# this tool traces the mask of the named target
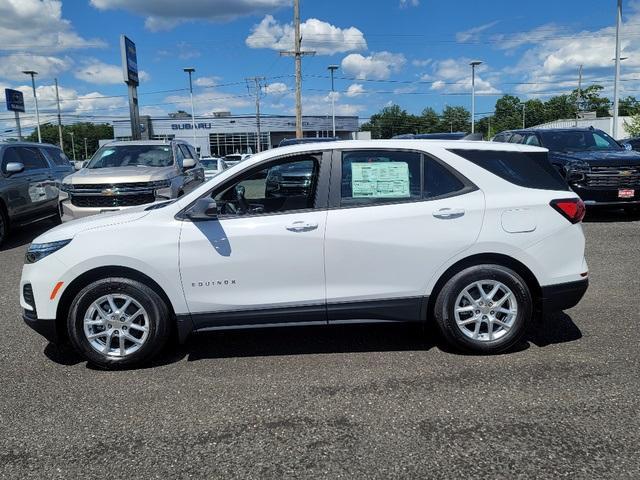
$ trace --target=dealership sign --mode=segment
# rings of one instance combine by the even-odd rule
[[[124,35],[121,35],[121,49],[123,72],[125,83],[137,86],[139,83],[136,47],[134,42]]]
[[[25,112],[25,106],[24,102],[23,93],[19,91],[11,89],[5,89],[5,94],[7,110],[17,112]]]

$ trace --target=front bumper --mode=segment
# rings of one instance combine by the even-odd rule
[[[24,321],[27,325],[45,338],[50,342],[54,344],[60,342],[60,337],[55,320],[51,319],[40,319],[34,314],[36,313],[25,309],[22,315]]]
[[[569,309],[577,305],[580,301],[588,288],[588,277],[577,281],[552,285],[542,287],[542,310],[546,313]]]
[[[580,197],[586,205],[620,206],[633,205],[640,205],[640,188],[635,188],[635,195],[630,198],[619,198],[618,196],[619,188],[609,189],[601,189],[589,188],[579,184],[570,184],[573,191],[580,196]]]
[[[99,214],[125,210],[131,208],[139,207],[141,205],[136,205],[120,207],[82,207],[74,206],[69,199],[60,200],[60,211],[62,222],[70,221],[76,219]],[[148,206],[158,203],[166,202],[167,198],[160,198],[155,201],[144,205]]]

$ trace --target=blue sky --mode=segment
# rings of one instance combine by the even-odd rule
[[[615,0],[577,0],[521,2],[515,10],[512,1],[360,0],[302,0],[303,47],[318,53],[303,60],[303,113],[326,114],[330,113],[328,65],[336,63],[337,112],[366,118],[391,102],[417,114],[427,105],[439,110],[447,104],[470,106],[470,59],[483,60],[477,76],[477,113],[491,112],[497,97],[504,93],[541,98],[575,89],[578,66],[584,64],[584,84],[601,83],[610,94],[613,78]],[[104,120],[127,115],[126,90],[120,71],[119,34],[125,33],[136,42],[142,79],[139,89],[142,114],[158,115],[189,107],[185,66],[196,67],[196,112],[202,115],[225,109],[237,114],[253,112],[254,104],[245,84],[245,76],[266,76],[262,111],[268,114],[293,114],[293,60],[277,53],[292,46],[292,9],[290,0],[0,0],[0,87],[19,88],[29,95],[24,123],[33,122],[28,79],[19,72],[26,68],[38,70],[38,93],[45,121],[54,117],[53,77],[59,78],[65,121]],[[623,94],[640,95],[640,3],[627,0],[624,5],[623,54]],[[0,116],[3,125],[12,125],[8,111]]]

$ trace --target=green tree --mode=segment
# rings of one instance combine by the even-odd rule
[[[446,106],[442,112],[437,131],[440,132],[454,132],[458,131],[467,132],[471,131],[471,114],[465,107],[459,106]]]
[[[71,132],[73,132],[75,146],[75,158],[79,160],[85,159],[85,137],[87,140],[87,156],[91,157],[99,147],[98,141],[102,139],[114,139],[113,127],[107,124],[96,124],[88,122],[83,122],[71,125],[63,125],[63,150],[71,160],[74,158],[74,153],[72,149]],[[58,125],[49,123],[41,125],[42,142],[59,145],[59,136]],[[25,139],[29,141],[37,141],[37,131],[35,130]]]
[[[547,117],[546,121],[551,121],[561,119],[566,119],[575,118],[577,110],[576,107],[576,97],[572,95],[568,95],[561,95],[552,97],[545,102]]]
[[[580,107],[582,111],[589,111],[587,112],[595,111],[597,117],[605,117],[610,116],[610,111],[611,101],[607,98],[600,97],[601,92],[605,88],[600,85],[591,85],[586,88],[581,90],[581,96]],[[570,96],[574,104],[577,100],[577,89],[572,92]]]
[[[416,133],[434,133],[438,131],[439,124],[440,122],[440,118],[436,111],[432,107],[428,107],[423,110],[421,114],[418,118],[419,126],[419,131]]]
[[[498,132],[505,130],[521,128],[522,126],[522,103],[519,97],[511,95],[504,95],[496,101],[494,114],[495,124],[495,131]]]
[[[625,128],[628,134],[632,137],[640,137],[640,113],[636,113],[631,119],[630,123],[625,120]]]
[[[370,121],[361,126],[361,131],[371,131],[372,138],[377,139],[387,139],[399,134],[416,133],[419,126],[419,122],[417,117],[408,113],[397,105],[392,105],[383,108],[380,112],[371,116]]]
[[[640,102],[635,97],[631,96],[627,96],[627,97],[619,101],[619,116],[634,116],[640,114]]]

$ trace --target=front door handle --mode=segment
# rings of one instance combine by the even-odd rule
[[[287,230],[294,232],[305,232],[314,230],[318,228],[318,223],[311,223],[303,221],[296,221],[286,227]]]
[[[465,209],[459,209],[443,208],[433,212],[433,217],[440,219],[453,219],[462,217],[465,213]]]

